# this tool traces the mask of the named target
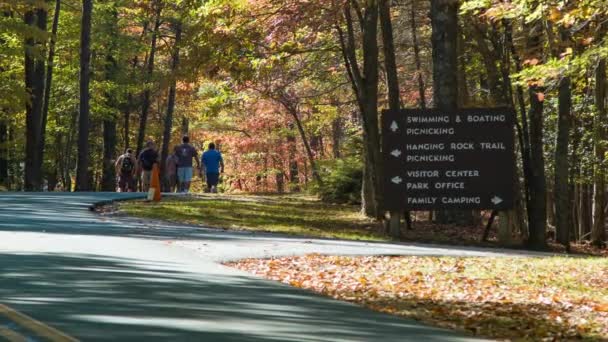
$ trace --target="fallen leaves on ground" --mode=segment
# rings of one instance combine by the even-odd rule
[[[378,311],[405,316],[444,327],[467,331],[476,335],[497,338],[523,340],[608,340],[608,258],[571,258],[563,257],[541,258],[465,258],[443,257],[357,257],[312,255],[270,259],[246,259],[229,265],[267,278],[310,290],[339,299],[358,303]]]

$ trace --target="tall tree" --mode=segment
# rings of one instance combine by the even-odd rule
[[[40,137],[38,142],[39,146],[37,148],[39,155],[37,168],[42,170],[43,166],[45,144],[46,142],[46,135],[49,107],[50,97],[52,82],[57,35],[61,6],[61,0],[56,0],[55,5],[48,52],[46,71],[46,77],[44,91],[43,107],[41,116]]]
[[[418,40],[418,28],[416,18],[416,1],[411,1],[410,16],[410,28],[412,36],[412,44],[414,52],[414,56],[416,69],[416,75],[418,87],[419,99],[419,104],[420,108],[425,109],[426,107],[426,102],[425,87],[424,83],[422,66],[421,65],[420,48]]]
[[[9,150],[8,145],[8,127],[7,122],[4,118],[0,118],[0,186],[4,186],[8,189],[8,172],[9,168],[8,159],[8,154]]]
[[[112,192],[116,190],[116,174],[114,164],[115,159],[116,161],[117,131],[117,124],[115,118],[107,118],[103,120],[103,164],[101,184],[101,191],[108,191]]]
[[[457,44],[459,28],[458,23],[458,9],[459,5],[457,0],[431,0],[432,45],[433,71],[433,100],[435,107],[448,111],[458,108],[458,48]],[[443,210],[437,212],[436,218],[439,223],[452,223],[464,225],[469,225],[473,224],[473,216],[471,211],[447,211]]]
[[[557,240],[569,249],[570,235],[571,225],[572,227],[571,210],[572,206],[570,201],[569,172],[569,156],[568,152],[571,121],[572,121],[571,114],[572,101],[571,94],[571,78],[567,76],[560,81],[558,98],[559,102],[558,115],[558,124],[556,140],[554,180],[555,180],[555,203]]]
[[[395,50],[391,15],[390,10],[390,0],[379,0],[379,17],[382,34],[383,48],[385,66],[387,82],[389,105],[389,109],[394,112],[399,111],[401,106],[399,82],[398,77]],[[400,224],[401,212],[390,212],[391,219],[389,227],[389,233],[394,238],[399,238],[401,234]]]
[[[82,7],[81,35],[80,42],[80,85],[79,89],[80,97],[79,101],[78,146],[78,151],[76,181],[76,191],[91,191],[89,177],[89,132],[90,126],[89,122],[90,112],[90,95],[89,91],[90,77],[90,61],[91,53],[90,49],[91,39],[91,25],[93,6],[93,0],[82,0]]]
[[[140,120],[137,142],[137,155],[142,150],[144,142],[147,122],[148,120],[152,91],[151,86],[152,77],[154,72],[154,66],[157,49],[157,42],[161,24],[162,0],[154,0],[154,8],[155,12],[154,19],[154,25],[148,59],[146,66],[146,86],[144,90],[142,102],[142,110]]]
[[[176,75],[179,64],[179,58],[182,30],[182,23],[178,21],[179,22],[174,23],[175,37],[174,45],[171,64],[171,82],[169,90],[167,109],[164,122],[163,138],[161,152],[161,175],[165,175],[165,169],[166,165],[165,160],[167,159],[169,152],[169,145],[171,138],[171,132],[173,125],[173,119],[175,107],[176,93]],[[165,191],[169,191],[167,184],[164,184]]]
[[[597,111],[594,120],[595,155],[597,159],[594,169],[594,214],[593,225],[591,233],[591,240],[594,245],[600,247],[604,246],[606,239],[605,215],[606,199],[606,186],[605,157],[606,149],[604,145],[608,137],[605,126],[608,116],[606,105],[608,87],[606,85],[606,59],[603,58],[599,60],[595,73],[595,103]]]
[[[7,110],[0,104],[0,186],[4,186],[9,189],[9,181],[8,177],[9,171],[9,148],[8,144],[9,140],[9,136],[7,114]],[[7,12],[2,12],[0,18],[4,17],[9,18],[11,13]],[[0,37],[0,48],[6,45],[6,40]],[[0,63],[0,75],[5,72],[4,64]]]
[[[382,214],[382,191],[381,184],[382,170],[380,148],[380,138],[378,114],[378,87],[379,77],[378,70],[379,64],[377,35],[378,31],[378,1],[374,0],[365,1],[363,10],[356,0],[347,1],[344,11],[344,17],[346,25],[346,33],[338,27],[339,37],[347,71],[359,107],[363,125],[364,147],[364,170],[362,196],[362,209],[367,216],[380,218]],[[357,57],[357,44],[355,26],[355,20],[353,20],[353,12],[357,15],[361,35],[362,61],[363,69],[359,67],[360,63]]]
[[[543,115],[544,103],[544,88],[537,84],[532,84],[528,90],[530,106],[529,115],[529,133],[530,155],[529,196],[530,198],[528,207],[529,225],[529,234],[528,247],[535,249],[542,249],[546,248],[546,223],[547,219],[546,186],[544,143],[543,137],[544,131],[544,119]],[[534,56],[537,56],[537,60],[541,60],[543,42],[542,39],[542,22],[538,20],[528,27],[529,33],[526,45],[527,50]]]
[[[101,188],[102,191],[115,191],[116,187],[116,173],[114,163],[116,159],[117,135],[117,122],[118,102],[114,93],[110,90],[106,90],[105,98],[107,107],[110,109],[111,113],[104,116],[103,123],[103,154]],[[105,79],[109,82],[116,82],[118,70],[118,64],[114,54],[117,54],[116,38],[119,34],[118,25],[118,13],[115,2],[110,10],[107,22],[107,28],[110,38],[106,54],[105,67]]]
[[[39,57],[40,52],[44,50],[44,40],[40,38],[40,34],[35,32],[45,32],[47,27],[47,17],[48,13],[43,5],[39,5],[39,7],[29,9],[25,14],[24,19],[26,24],[30,27],[31,31],[25,41],[25,86],[29,91],[29,98],[26,104],[26,144],[25,171],[24,186],[26,190],[33,191],[42,190],[42,178],[40,146],[40,138],[45,82],[45,77],[44,58]]]

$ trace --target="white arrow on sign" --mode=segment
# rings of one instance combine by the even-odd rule
[[[400,150],[396,149],[392,151],[391,154],[392,155],[397,158],[401,156],[400,155],[403,153]]]
[[[497,205],[503,202],[503,199],[497,196],[494,196],[491,200],[491,202],[495,205]]]
[[[393,177],[391,181],[396,184],[398,184],[402,183],[402,178],[398,176],[394,177]]]
[[[396,132],[397,131],[399,127],[397,123],[395,122],[397,121],[393,121],[391,125],[390,124],[390,129],[394,132]]]

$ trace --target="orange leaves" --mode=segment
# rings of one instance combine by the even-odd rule
[[[581,44],[584,46],[588,46],[589,45],[594,41],[594,37],[587,37],[581,40]]]
[[[532,58],[524,61],[523,64],[525,66],[534,66],[538,65],[540,61],[536,58]]]
[[[561,11],[555,7],[552,7],[549,11],[549,16],[548,16],[551,21],[556,22],[560,20],[563,16],[563,15],[562,11]]]
[[[603,303],[601,304],[600,304],[593,306],[593,310],[597,311],[598,312],[603,312],[608,313],[608,303]]]
[[[537,92],[536,95],[539,102],[543,102],[545,98],[545,94],[541,92]]]
[[[314,255],[264,260],[247,259],[229,265],[272,279],[311,290],[339,299],[358,303],[378,311],[414,318],[448,328],[458,329],[478,335],[504,339],[545,340],[608,339],[608,266],[605,260],[574,260],[565,258],[473,258],[429,257],[345,257]]]

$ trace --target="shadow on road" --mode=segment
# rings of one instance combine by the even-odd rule
[[[248,277],[227,268],[211,274],[181,272],[178,265],[146,261],[81,254],[17,253],[0,253],[0,302],[10,306],[85,341],[94,340],[243,341],[374,341],[376,336],[383,336],[385,341],[404,341],[403,331],[408,331],[407,339],[433,341],[460,340],[437,329],[415,325],[410,321],[380,314],[372,315],[349,304],[335,302],[323,297],[313,296],[306,292],[259,279]]]
[[[89,210],[90,205],[101,201],[122,200],[132,198],[141,198],[143,194],[115,193],[0,193],[0,232],[27,232],[70,235],[96,235],[110,237],[129,237],[158,240],[167,240],[180,239],[205,241],[228,241],[249,240],[286,241],[308,243],[310,238],[277,234],[240,231],[228,231],[141,219],[98,214]],[[388,244],[380,242],[365,242],[370,246],[381,246],[385,255],[404,255],[403,247],[414,247],[404,254],[412,254],[433,256],[474,254],[487,252],[505,255],[546,255],[548,254],[506,249],[493,249],[459,246],[447,246],[411,243]],[[314,238],[316,245],[361,247],[361,242]]]

